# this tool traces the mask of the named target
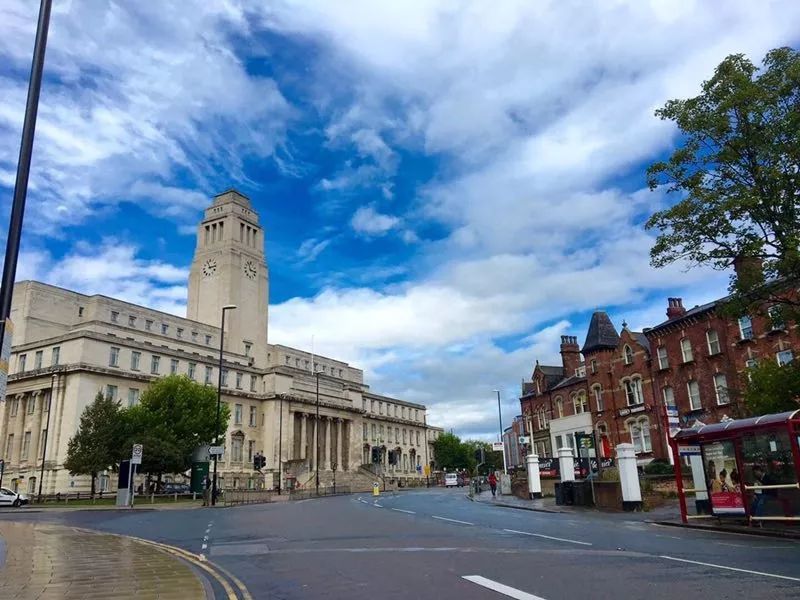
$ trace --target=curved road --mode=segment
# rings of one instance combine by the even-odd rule
[[[0,518],[46,520],[143,537],[199,553],[241,578],[254,598],[336,598],[376,600],[418,598],[558,600],[590,599],[759,598],[800,598],[800,542],[660,527],[628,515],[536,513],[469,502],[462,490],[435,489],[383,495],[376,500],[367,494],[286,503],[200,510],[36,512],[4,513]]]

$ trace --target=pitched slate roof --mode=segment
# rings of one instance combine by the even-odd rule
[[[570,386],[570,385],[584,381],[586,381],[586,376],[573,375],[562,380],[556,385],[549,389],[554,390]]]
[[[650,353],[650,345],[649,341],[643,332],[631,332],[631,334],[638,343]]]
[[[564,375],[564,369],[560,366],[553,366],[539,365],[540,368],[544,376],[544,389],[547,390],[551,389],[563,379]]]
[[[726,301],[731,296],[726,296],[726,297],[712,301],[703,305],[699,305],[687,310],[685,314],[677,318],[670,320],[668,319],[648,329],[648,333],[666,326],[673,325],[691,317],[705,313],[715,308]]]
[[[581,351],[584,355],[588,352],[603,349],[613,349],[617,348],[620,338],[614,326],[606,312],[602,311],[595,311],[592,316],[584,345]]]

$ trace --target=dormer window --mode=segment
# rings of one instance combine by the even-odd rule
[[[633,360],[633,352],[630,346],[626,344],[623,351],[623,359],[625,364],[628,365],[632,364]]]

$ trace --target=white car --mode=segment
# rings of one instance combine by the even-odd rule
[[[456,473],[445,473],[445,487],[458,487],[458,477]]]
[[[15,492],[7,488],[0,488],[0,506],[9,506],[18,507],[29,503],[28,496],[22,493]]]

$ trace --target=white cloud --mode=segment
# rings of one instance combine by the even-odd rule
[[[382,289],[328,289],[311,299],[294,299],[273,309],[273,335],[301,345],[314,329],[318,339],[334,340],[330,349],[361,362],[382,389],[429,403],[435,421],[467,431],[491,431],[490,389],[504,383],[511,391],[536,357],[553,357],[559,344],[555,333],[541,343],[501,345],[495,340],[534,335],[554,321],[597,308],[609,308],[637,328],[662,319],[663,295],[682,294],[689,305],[725,293],[726,276],[700,270],[650,269],[648,253],[654,239],[640,227],[646,215],[665,204],[663,194],[629,188],[645,185],[641,166],[672,145],[675,129],[655,118],[652,112],[670,98],[690,96],[728,53],[743,52],[758,62],[768,48],[796,41],[800,7],[797,3],[707,2],[505,2],[376,3],[353,0],[344,6],[312,2],[271,3],[264,22],[279,32],[313,38],[323,46],[315,89],[323,106],[338,106],[329,113],[329,140],[348,140],[359,154],[375,156],[422,151],[437,160],[440,167],[405,214],[399,206],[391,217],[364,206],[351,223],[379,232],[401,227],[407,237],[434,219],[447,231],[445,237],[417,244],[416,280]],[[344,164],[337,186],[376,181]],[[338,95],[351,103],[345,110],[330,100]],[[352,136],[365,131],[360,147]]]
[[[101,294],[180,316],[186,316],[186,307],[188,270],[157,260],[138,259],[139,247],[113,238],[106,238],[99,246],[83,242],[77,243],[72,250],[59,259],[54,259],[49,252],[41,250],[25,250],[21,253],[16,281],[32,279],[87,294]]]
[[[350,223],[353,230],[360,234],[368,236],[381,236],[400,225],[401,221],[398,217],[377,212],[372,206],[365,206],[358,209],[352,217]]]
[[[325,239],[321,240],[314,238],[309,238],[311,239],[304,240],[298,249],[297,254],[300,258],[302,263],[307,263],[312,262],[330,245],[333,240],[331,239]]]
[[[36,232],[56,233],[67,225],[83,222],[100,207],[130,201],[153,213],[186,225],[199,215],[200,200],[226,183],[245,180],[241,162],[248,156],[271,157],[294,112],[271,79],[252,75],[232,50],[231,31],[246,38],[249,34],[244,9],[236,2],[188,2],[174,3],[113,3],[59,2],[53,10],[34,151],[28,224]],[[0,58],[5,68],[0,73],[0,171],[4,173],[15,168],[24,106],[29,64],[38,5],[22,0],[9,0],[3,7],[4,29],[0,44]],[[185,191],[170,184],[178,171],[188,179]],[[50,210],[51,205],[64,206],[60,214]]]

